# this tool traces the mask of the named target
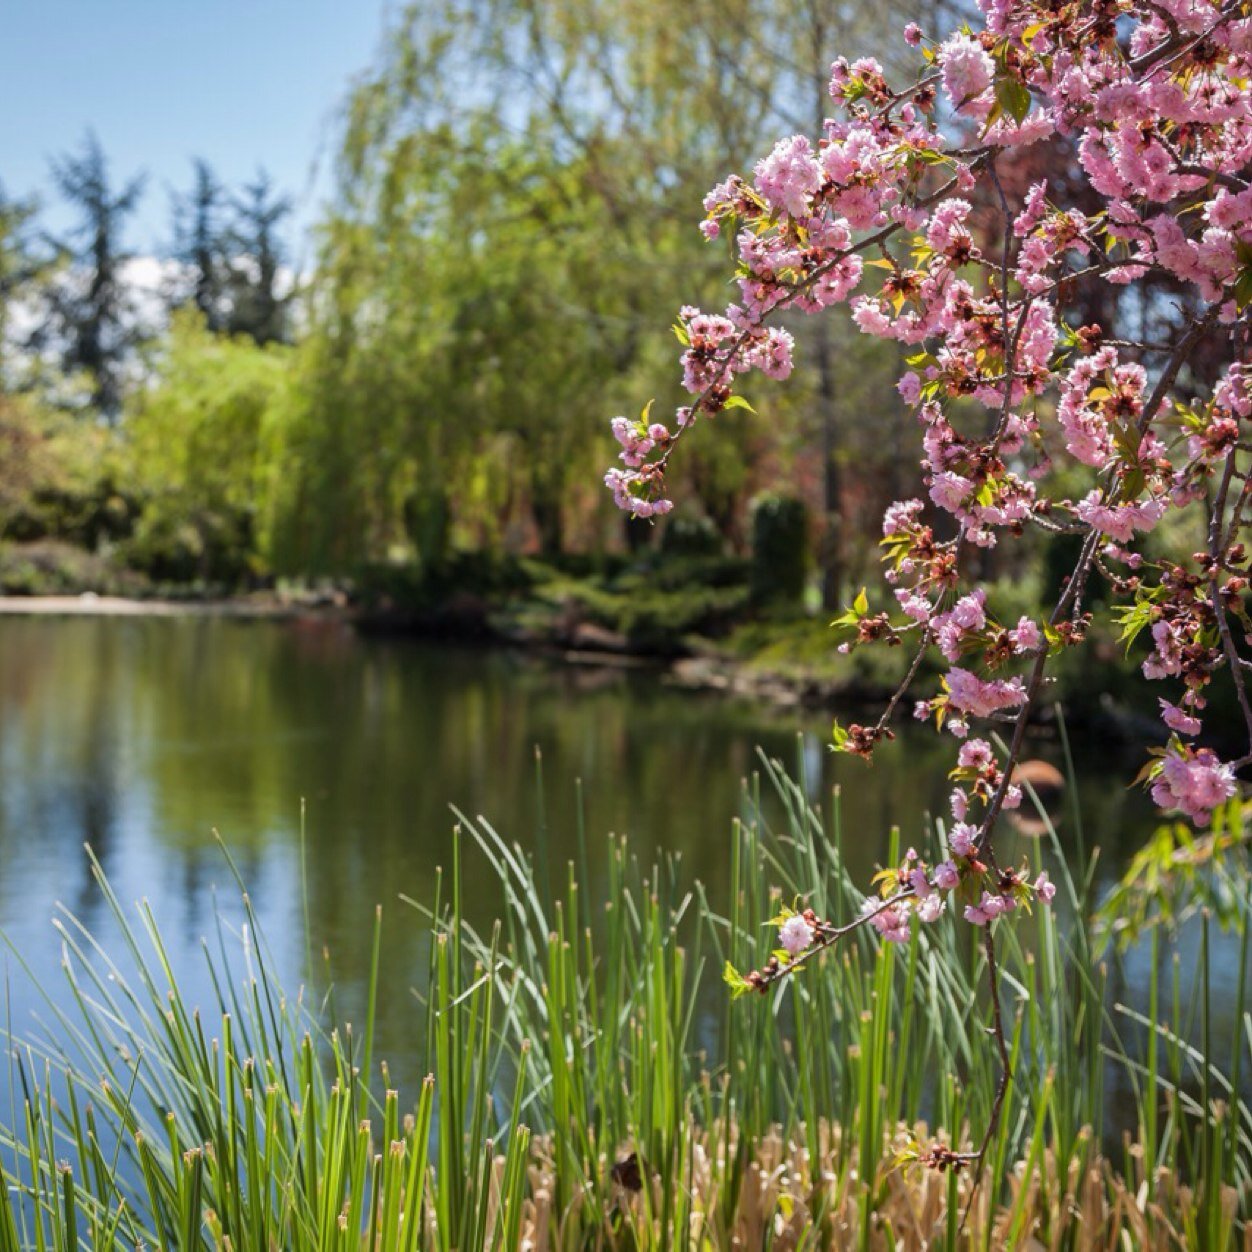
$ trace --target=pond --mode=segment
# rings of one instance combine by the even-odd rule
[[[37,1006],[35,992],[15,971],[21,962],[57,1001],[60,945],[51,921],[59,903],[107,937],[111,929],[83,845],[89,843],[124,901],[149,900],[179,975],[199,987],[199,946],[219,911],[237,925],[239,892],[212,831],[218,831],[238,866],[289,988],[301,983],[326,952],[345,1006],[358,1005],[368,966],[375,904],[386,909],[378,1050],[405,1079],[404,1045],[416,1017],[412,992],[422,970],[420,918],[398,898],[430,899],[437,867],[450,857],[455,806],[546,859],[555,875],[576,855],[580,800],[594,890],[609,833],[627,834],[637,855],[681,854],[686,876],[704,881],[712,901],[725,897],[732,819],[746,811],[742,784],[759,768],[758,749],[803,772],[814,803],[828,805],[838,784],[847,858],[867,886],[893,824],[907,842],[923,843],[927,812],[945,813],[950,746],[920,727],[906,726],[871,767],[826,751],[829,715],[759,707],[677,688],[658,671],[560,663],[504,650],[477,650],[365,635],[331,621],[259,622],[188,615],[180,618],[0,618],[0,927],[9,940],[10,1014],[18,1032]],[[1135,755],[1090,741],[1078,746],[1077,798],[1088,840],[1100,845],[1102,878],[1114,876],[1156,822],[1150,804],[1127,784],[1139,766]],[[501,906],[494,878],[470,868],[468,911],[485,920]],[[1063,766],[1059,744],[1042,740],[1030,751]],[[1059,831],[1071,846],[1076,834],[1071,808],[1064,808]],[[1237,954],[1225,950],[1223,980],[1233,987]]]

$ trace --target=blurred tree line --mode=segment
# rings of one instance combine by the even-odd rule
[[[906,0],[882,6],[784,0],[423,0],[396,17],[375,62],[356,80],[342,112],[333,195],[317,222],[315,262],[299,280],[289,271],[283,232],[292,205],[264,176],[232,192],[202,160],[174,202],[158,317],[136,285],[125,229],[146,186],[142,177],[116,180],[95,137],[53,165],[54,186],[78,214],[78,228],[55,240],[38,231],[34,203],[0,197],[0,539],[66,538],[111,549],[154,578],[232,583],[277,575],[351,575],[389,560],[437,566],[456,550],[583,552],[648,546],[661,528],[622,520],[599,483],[615,454],[606,419],[655,397],[659,412],[679,403],[677,345],[666,329],[681,303],[721,307],[735,297],[722,245],[707,245],[696,230],[703,194],[730,171],[748,169],[780,133],[821,126],[830,60],[841,53],[897,55],[883,40],[913,15]],[[897,453],[906,417],[892,390],[899,365],[891,348],[857,335],[842,318],[798,322],[801,367],[792,383],[760,394],[757,417],[740,410],[720,416],[721,438],[702,440],[682,464],[684,509],[665,525],[695,527],[731,551],[749,544],[750,499],[772,487],[805,500],[828,601],[870,560],[882,504],[910,485]]]

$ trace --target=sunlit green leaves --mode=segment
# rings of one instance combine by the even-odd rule
[[[1247,884],[1252,870],[1252,806],[1236,796],[1214,812],[1210,831],[1199,836],[1183,821],[1160,826],[1136,854],[1095,915],[1095,931],[1101,943],[1115,942],[1122,951],[1141,939],[1145,931],[1156,926],[1175,928],[1202,909],[1208,911],[1224,929],[1238,923],[1248,912]],[[1160,768],[1157,760],[1144,769]]]
[[[733,965],[730,961],[726,961],[723,970],[723,981],[730,990],[732,998],[736,999],[754,990],[753,986],[747,980]]]
[[[1031,106],[1030,92],[1017,76],[1008,72],[997,73],[995,84],[995,98],[1000,108],[1018,124],[1025,120]]]
[[[1127,654],[1140,633],[1158,617],[1159,611],[1156,606],[1164,593],[1161,587],[1146,587],[1141,585],[1136,592],[1134,603],[1129,605],[1117,605],[1113,607],[1112,614],[1120,629],[1119,642],[1125,643]]]

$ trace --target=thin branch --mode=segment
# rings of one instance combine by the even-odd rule
[[[808,963],[810,959],[829,949],[848,934],[868,924],[877,916],[915,894],[911,888],[906,888],[880,901],[848,923],[838,927],[822,922],[817,927],[818,939],[803,952],[792,959],[760,974],[760,990],[794,973]]]
[[[1148,71],[1140,81],[1144,81],[1163,65],[1168,64],[1209,38],[1222,24],[1236,15],[1241,9],[1241,0],[1230,0],[1211,24],[1202,31],[1192,36],[1170,38],[1128,63],[1132,72]]]
[[[1046,646],[1039,653],[1026,684],[1026,693],[1014,729],[1001,780],[984,816],[975,846],[980,855],[988,855],[995,823],[1002,809],[1024,741],[1027,724],[1045,676],[1048,654]],[[1207,330],[1217,315],[1219,306],[1214,303],[1178,341],[1139,418],[1138,428],[1141,437],[1156,417],[1193,346]],[[1092,528],[1085,541],[1070,579],[1049,620],[1049,625],[1054,629],[1072,609],[1077,610],[1088,572],[1100,540],[1100,532]]]
[[[988,980],[993,1012],[993,1021],[991,1032],[996,1043],[1001,1068],[991,1109],[983,1137],[977,1152],[964,1158],[974,1164],[973,1180],[959,1229],[963,1231],[967,1223],[985,1171],[986,1153],[998,1129],[1011,1076],[1011,1062],[1003,1027],[998,966],[991,923],[984,930],[984,950],[987,962]]]
[[[1012,782],[1012,775],[1023,745],[1028,721],[1045,675],[1049,652],[1045,645],[1040,649],[1025,688],[1026,694],[1014,726],[1014,731],[1004,766],[1001,781],[988,807],[975,846],[979,854],[988,852],[994,827]],[[1086,570],[1093,558],[1100,538],[1099,532],[1092,529],[1084,541],[1080,554],[1065,590],[1059,599],[1049,620],[1049,626],[1055,628],[1068,613],[1072,604],[1076,603]]]

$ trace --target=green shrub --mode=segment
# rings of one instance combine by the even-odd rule
[[[368,564],[360,570],[354,582],[355,599],[366,608],[419,612],[432,611],[453,596],[468,596],[493,601],[524,593],[532,587],[538,575],[537,565],[507,554],[482,550],[450,552],[440,561],[427,564],[413,562]]]
[[[667,557],[716,557],[722,553],[725,546],[723,538],[714,523],[708,517],[678,512],[670,516],[662,533],[660,545],[661,552]]]
[[[89,592],[104,595],[142,595],[151,589],[142,576],[121,566],[111,556],[90,552],[78,546],[54,539],[42,539],[31,543],[0,542],[0,594],[27,596],[58,595],[77,595]]]
[[[758,603],[796,604],[803,598],[809,561],[807,511],[802,501],[785,495],[770,493],[756,497],[751,508],[752,545],[751,588],[754,601]]]
[[[173,583],[197,583],[231,589],[241,586],[258,567],[251,543],[251,519],[247,512],[188,507],[184,504],[174,507],[153,506],[149,506],[141,515],[132,537],[120,547],[128,565],[158,582]]]
[[[44,410],[19,398],[0,396],[0,538],[24,544],[45,540],[67,542],[89,550],[128,536],[138,511],[138,503],[126,483],[119,439],[89,418]]]
[[[633,650],[659,655],[676,655],[687,651],[689,635],[718,636],[729,630],[748,608],[747,563],[731,557],[667,557],[654,553],[610,578],[555,584],[550,594],[581,609],[595,623],[622,635]]]

